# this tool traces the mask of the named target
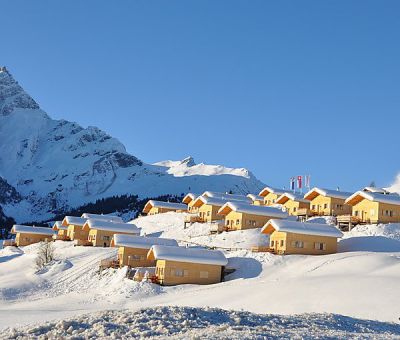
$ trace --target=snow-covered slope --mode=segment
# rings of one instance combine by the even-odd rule
[[[303,313],[333,313],[351,317],[389,322],[398,322],[398,307],[400,303],[398,284],[400,277],[400,224],[356,227],[339,242],[340,253],[321,256],[304,256],[300,255],[280,256],[264,253],[252,253],[247,249],[255,243],[267,242],[265,236],[257,237],[259,230],[248,230],[235,233],[224,233],[212,236],[207,234],[207,225],[194,224],[185,230],[182,225],[184,214],[167,213],[155,216],[141,217],[131,222],[138,224],[147,235],[178,238],[181,245],[201,244],[205,246],[222,248],[229,260],[228,267],[236,270],[223,283],[208,286],[186,285],[171,287],[163,287],[143,282],[134,282],[125,278],[126,268],[98,273],[99,260],[116,256],[117,250],[112,248],[74,247],[72,242],[55,241],[57,261],[39,273],[35,273],[34,262],[38,245],[0,250],[0,329],[35,322],[54,320],[58,322],[67,318],[96,311],[129,309],[131,313],[141,308],[160,306],[189,306],[199,308],[214,307],[256,313],[273,313],[287,315]]]
[[[13,78],[5,68],[0,68],[0,175],[19,196],[24,209],[19,209],[21,203],[16,201],[10,202],[2,202],[2,186],[0,181],[0,201],[6,214],[11,214],[18,220],[37,220],[51,217],[53,212],[79,206],[100,198],[124,194],[136,194],[143,198],[168,194],[179,194],[189,191],[200,192],[205,190],[230,191],[240,193],[257,192],[264,185],[245,169],[233,169],[220,166],[196,165],[192,158],[176,162],[169,161],[153,164],[147,164],[126,152],[125,147],[116,139],[95,127],[84,128],[75,123],[64,120],[52,120]]]

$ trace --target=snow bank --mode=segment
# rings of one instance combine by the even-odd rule
[[[214,308],[163,307],[145,309],[134,312],[128,310],[120,311],[108,311],[80,316],[74,319],[69,319],[45,323],[34,326],[28,326],[17,329],[11,328],[4,330],[0,335],[0,339],[35,339],[39,337],[44,338],[106,338],[116,339],[143,338],[202,339],[235,339],[294,338],[298,339],[307,338],[374,338],[397,339],[400,335],[400,328],[397,324],[365,320],[332,314],[308,314],[291,316],[261,315],[240,311],[230,311]]]
[[[343,252],[356,251],[385,252],[400,252],[400,223],[392,223],[390,224],[368,225],[358,225],[349,232],[346,232],[344,238],[339,243],[339,251]]]
[[[181,213],[170,212],[166,213],[149,216],[140,217],[130,222],[138,226],[142,231],[142,235],[170,238],[175,239],[184,246],[186,243],[204,246],[225,248],[230,249],[249,249],[253,246],[258,245],[265,245],[269,244],[269,237],[260,233],[261,228],[228,232],[224,232],[220,234],[210,235],[211,224],[207,223],[194,223],[185,229],[184,224],[186,213]]]

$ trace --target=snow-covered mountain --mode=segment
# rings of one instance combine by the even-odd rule
[[[73,122],[51,119],[14,79],[7,69],[3,67],[0,70],[0,203],[6,215],[14,217],[19,221],[51,218],[56,210],[61,211],[103,198],[124,194],[137,195],[142,198],[170,194],[180,194],[188,191],[199,192],[206,190],[227,191],[231,190],[236,193],[258,192],[263,185],[249,170],[201,164],[196,165],[193,159],[189,157],[181,161],[166,161],[153,164],[147,164],[127,152],[123,144],[103,131],[95,127],[84,128]]]

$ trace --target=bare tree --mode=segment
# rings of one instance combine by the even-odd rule
[[[49,263],[54,260],[54,251],[53,244],[50,242],[41,242],[38,250],[36,260],[35,262],[37,270],[41,269]]]

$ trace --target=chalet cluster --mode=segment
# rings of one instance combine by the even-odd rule
[[[182,203],[163,202],[152,200],[148,201],[143,210],[143,214],[152,215],[173,212],[184,213],[185,226],[195,223],[209,223],[211,233],[216,233],[259,228],[262,234],[270,235],[268,244],[254,246],[252,251],[265,251],[277,254],[301,254],[318,255],[335,253],[337,249],[337,240],[344,235],[340,227],[364,223],[381,223],[400,222],[400,196],[381,189],[367,187],[354,193],[318,188],[314,188],[304,195],[267,187],[257,194],[240,195],[207,191],[200,195],[189,193],[184,197]],[[4,245],[17,246],[26,246],[37,242],[66,241],[73,242],[75,246],[114,247],[118,248],[117,257],[101,261],[100,268],[128,266],[128,275],[136,280],[146,280],[164,285],[191,284],[210,284],[222,281],[227,269],[228,260],[222,251],[179,245],[177,240],[158,237],[143,236],[139,227],[132,222],[126,223],[118,216],[84,213],[81,217],[67,216],[61,221],[56,221],[51,228],[14,225],[12,229],[15,239],[5,241]],[[333,216],[337,221],[337,226],[308,220],[314,216]]]
[[[143,213],[150,215],[171,211],[180,212],[187,212],[185,224],[200,223],[210,223],[210,233],[217,232],[261,228],[261,232],[270,235],[270,244],[253,248],[257,251],[265,250],[280,254],[325,254],[337,252],[337,239],[343,236],[341,229],[363,223],[381,223],[400,222],[400,195],[390,193],[383,189],[368,187],[354,193],[326,189],[315,187],[304,195],[270,187],[266,187],[257,194],[239,195],[207,191],[200,195],[189,193],[183,198],[182,203],[161,202],[152,200],[146,203]],[[322,223],[306,222],[309,218],[316,216],[332,216],[336,218],[338,227]]]
[[[191,284],[208,284],[220,282],[223,278],[224,268],[228,262],[225,256],[221,251],[184,247],[180,247],[176,240],[156,237],[140,236],[140,229],[134,223],[124,223],[121,218],[117,216],[92,214],[84,213],[81,217],[67,216],[61,221],[56,221],[52,228],[17,225],[13,226],[12,233],[16,235],[14,240],[9,240],[3,245],[10,246],[26,246],[37,242],[64,241],[73,241],[75,246],[118,247],[118,255],[116,259],[101,260],[100,267],[119,267],[128,266],[135,280],[141,280],[146,279],[164,285]]]

